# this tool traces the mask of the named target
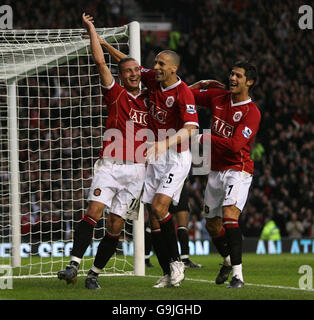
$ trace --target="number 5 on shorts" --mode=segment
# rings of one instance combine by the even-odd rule
[[[166,182],[168,184],[170,184],[172,181],[172,179],[174,175],[173,173],[169,173],[168,178]]]

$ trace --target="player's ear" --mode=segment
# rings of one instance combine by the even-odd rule
[[[172,68],[172,72],[175,73],[177,73],[178,69],[178,66],[175,64],[173,64]]]
[[[252,87],[254,83],[254,80],[250,79],[252,80],[248,80],[246,83],[246,84],[248,87]]]

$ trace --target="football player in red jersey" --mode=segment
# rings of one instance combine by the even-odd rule
[[[198,119],[193,94],[189,88],[177,75],[180,59],[174,51],[164,50],[156,56],[154,70],[141,68],[141,78],[148,91],[149,110],[148,127],[153,133],[154,139],[152,147],[147,152],[148,161],[147,172],[144,187],[143,200],[149,213],[152,235],[153,245],[160,264],[163,268],[164,275],[159,279],[154,287],[159,288],[179,285],[184,278],[184,264],[180,260],[175,229],[169,207],[171,203],[178,204],[182,188],[191,166],[192,157],[187,142],[192,133],[198,126]],[[101,44],[116,61],[123,59],[127,56],[103,40],[100,40]]]
[[[105,235],[99,244],[94,264],[88,273],[84,286],[89,289],[99,289],[98,276],[116,249],[125,220],[133,213],[129,205],[140,197],[142,190],[146,173],[145,157],[135,153],[139,145],[144,143],[135,139],[136,133],[142,129],[146,130],[148,112],[145,103],[146,95],[142,93],[139,86],[141,77],[140,66],[136,60],[128,57],[120,61],[118,65],[118,75],[124,87],[116,83],[105,61],[104,55],[93,22],[93,18],[88,15],[82,14],[83,23],[90,36],[92,54],[99,73],[104,101],[107,106],[108,115],[104,137],[103,147],[100,153],[100,157],[95,164],[93,178],[88,198],[89,202],[88,208],[83,218],[78,224],[74,233],[72,255],[70,263],[65,270],[58,271],[58,278],[68,283],[76,283],[77,273],[82,258],[92,239],[94,227],[102,215],[105,207],[108,207],[107,227]],[[129,131],[128,125],[132,126],[132,134]],[[127,149],[131,145],[132,149]]]
[[[200,81],[191,86],[197,106],[210,107],[212,116],[211,133],[197,136],[201,144],[211,143],[211,167],[205,192],[204,207],[206,222],[206,227],[218,252],[222,255],[224,261],[216,280],[217,285],[225,282],[232,270],[232,279],[228,288],[239,288],[244,286],[242,270],[242,235],[238,223],[239,216],[246,202],[252,179],[254,165],[250,155],[250,148],[259,127],[261,116],[259,109],[251,100],[249,93],[257,81],[257,71],[255,66],[245,61],[241,61],[234,64],[229,77],[229,90],[217,89],[207,89],[208,81]]]
[[[198,119],[193,95],[188,87],[177,75],[180,60],[178,55],[174,52],[169,50],[165,50],[156,55],[154,70],[142,69],[142,81],[148,89],[149,103],[149,127],[155,134],[155,143],[148,151],[148,158],[152,155],[157,155],[158,161],[149,162],[144,186],[143,201],[148,209],[152,231],[152,240],[159,262],[163,269],[164,274],[153,287],[158,288],[170,286],[178,286],[184,278],[184,264],[180,260],[175,229],[169,207],[171,203],[178,205],[182,188],[191,166],[191,153],[184,140],[190,136],[193,129],[198,128]],[[173,134],[168,137],[161,136],[162,130],[167,131],[174,128]],[[175,150],[171,147],[175,145]]]

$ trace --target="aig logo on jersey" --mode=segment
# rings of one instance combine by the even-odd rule
[[[242,112],[240,111],[236,111],[238,112],[235,112],[233,117],[233,121],[236,122],[240,121],[240,120],[242,116]]]
[[[246,126],[242,132],[242,134],[243,134],[245,138],[249,139],[252,133],[252,130]]]
[[[192,114],[196,113],[195,105],[186,105],[187,109],[186,111],[190,114]]]
[[[170,97],[167,97],[166,101],[166,105],[169,109],[170,108],[173,106],[175,99],[173,96],[169,96]]]
[[[133,109],[134,108],[131,108],[129,113],[129,117],[133,122],[138,124],[147,126],[148,122],[147,118],[148,116],[148,112],[145,112]]]
[[[224,137],[229,138],[233,136],[233,133],[234,127],[226,122],[215,116],[214,117],[212,126],[212,130],[216,132],[219,135]]]

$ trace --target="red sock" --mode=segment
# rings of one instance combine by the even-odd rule
[[[223,218],[223,224],[224,228],[228,229],[231,228],[238,228],[239,226],[238,221],[237,219],[227,218]]]

